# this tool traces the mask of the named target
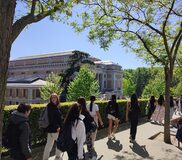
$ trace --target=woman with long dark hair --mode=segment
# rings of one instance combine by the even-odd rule
[[[158,99],[156,108],[153,114],[152,113],[151,121],[157,123],[162,124],[162,123],[164,119],[165,110],[164,103],[164,99],[163,95],[160,95],[160,97]]]
[[[86,142],[88,153],[89,160],[90,158],[91,160],[94,155],[95,157],[94,153],[94,150],[92,140],[92,135],[94,131],[95,133],[96,128],[93,128],[93,125],[96,124],[94,121],[93,117],[90,115],[86,107],[86,102],[85,98],[81,97],[80,98],[79,97],[77,101],[81,106],[81,114],[85,116],[84,120],[83,121],[85,125],[86,131]]]
[[[156,107],[156,101],[154,96],[151,96],[149,101],[148,104],[149,111],[148,112],[148,119],[149,121]]]
[[[97,104],[94,103],[96,99],[96,97],[95,96],[91,96],[90,98],[90,102],[91,103],[87,104],[86,108],[87,106],[87,109],[92,117],[94,118],[94,120],[97,124],[98,126],[98,121],[102,127],[103,126],[103,122],[99,112],[99,108]],[[92,134],[92,142],[94,148],[94,143],[96,138],[97,130]]]
[[[116,100],[116,95],[112,95],[111,98],[111,99],[108,103],[106,108],[106,112],[109,124],[108,129],[108,137],[109,139],[114,138],[115,138],[115,133],[119,125],[119,120],[120,116],[118,104]],[[113,128],[113,124],[114,122],[114,126]]]
[[[137,96],[135,95],[137,94],[132,94],[130,102],[127,103],[126,117],[126,121],[128,121],[129,118],[131,124],[130,131],[130,141],[131,143],[135,142],[136,135],[137,131],[138,120],[140,112],[140,110]]]
[[[84,117],[85,116],[81,115],[81,107],[78,103],[74,103],[71,107],[67,114],[67,115],[65,119],[63,127],[71,125],[72,127],[71,131],[72,135],[72,139],[76,142],[73,148],[68,151],[67,152],[69,159],[70,160],[80,160],[84,158],[83,147],[84,143],[86,139],[86,135],[84,122],[83,121]]]

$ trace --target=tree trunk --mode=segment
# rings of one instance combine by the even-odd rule
[[[171,144],[170,133],[170,89],[172,76],[170,70],[168,66],[165,66],[164,70],[165,72],[165,117],[164,121],[165,119],[164,128],[164,142]]]
[[[1,160],[2,142],[2,136],[3,118],[3,110],[5,105],[4,100],[5,102],[4,96],[5,98],[6,83],[8,74],[8,67],[10,55],[10,52],[12,44],[11,40],[12,32],[12,27],[15,10],[16,4],[16,0],[0,0],[0,158]]]

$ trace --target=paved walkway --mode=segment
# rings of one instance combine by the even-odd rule
[[[95,148],[98,154],[97,160],[102,160],[141,160],[145,159],[156,160],[182,160],[182,150],[173,145],[165,144],[167,143],[162,142],[162,140],[154,140],[148,139],[152,136],[160,132],[163,132],[164,128],[163,126],[155,125],[148,122],[141,124],[138,126],[138,130],[136,139],[136,143],[129,143],[129,125],[124,124],[120,126],[118,133],[116,135],[116,140],[108,140],[107,136],[106,129],[100,130],[98,134],[98,139],[95,143]],[[64,160],[68,160],[66,152],[63,157]],[[48,159],[50,160],[54,160],[54,156]],[[173,142],[176,141],[174,137],[172,139]],[[174,129],[170,130],[173,132]]]

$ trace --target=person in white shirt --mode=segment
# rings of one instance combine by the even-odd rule
[[[94,103],[95,99],[96,100],[95,96],[91,96],[90,99],[90,103],[86,106],[88,111],[89,111],[90,114],[94,119],[98,126],[98,121],[102,127],[103,126],[103,122],[101,116],[99,112],[99,108],[97,104]],[[92,137],[93,135],[92,140],[93,145],[94,147],[94,143],[96,138],[97,130],[94,132],[93,131]]]
[[[75,146],[67,152],[69,159],[70,160],[83,160],[84,158],[83,148],[85,140],[86,140],[86,135],[85,126],[83,122],[84,117],[85,116],[81,115],[81,107],[78,103],[74,103],[71,107],[67,114],[66,119],[65,117],[64,125],[72,125],[72,139],[76,141]]]

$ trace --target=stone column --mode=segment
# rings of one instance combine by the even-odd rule
[[[116,87],[115,81],[116,81],[115,77],[115,73],[113,73],[113,91],[117,90],[115,89]]]
[[[28,88],[28,96],[27,100],[28,104],[32,103],[33,99],[33,89],[32,88]]]

